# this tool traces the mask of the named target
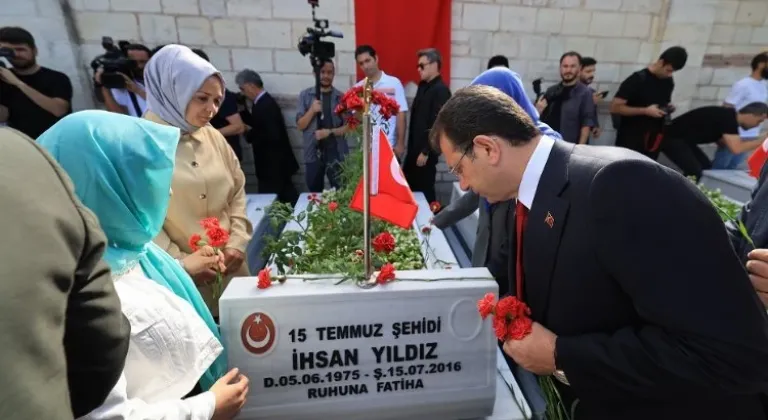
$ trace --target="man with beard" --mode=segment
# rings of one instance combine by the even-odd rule
[[[560,61],[560,68],[561,82],[549,88],[539,100],[535,106],[541,115],[541,120],[560,133],[565,141],[580,144],[586,144],[592,129],[595,125],[595,108],[591,90],[585,85],[580,82],[581,61],[582,57],[579,53],[572,51],[562,55]]]
[[[304,160],[306,167],[305,175],[307,186],[310,192],[322,192],[327,177],[331,186],[338,189],[340,185],[340,164],[349,151],[345,136],[346,127],[342,118],[334,112],[341,100],[342,92],[333,87],[335,72],[334,63],[330,60],[324,60],[320,69],[320,99],[316,98],[316,86],[308,87],[299,94],[299,106],[296,116],[297,128],[302,131]]]
[[[70,113],[73,90],[69,78],[63,73],[40,66],[36,62],[37,50],[33,36],[25,29],[18,27],[2,27],[0,31],[0,47],[13,50],[13,56],[7,59],[14,66],[10,69],[0,66],[0,122],[6,122],[10,127],[18,130],[35,139],[64,116]]]
[[[768,77],[768,53],[761,53],[754,57],[751,62],[752,73],[748,76],[735,83],[725,100],[723,106],[739,111],[748,104],[756,102],[768,102],[768,92],[765,81]],[[712,164],[713,169],[737,169],[744,161],[747,153],[740,153],[734,154],[726,145],[720,142]],[[742,141],[751,141],[762,137],[760,127],[758,126],[750,129],[739,128],[739,135]]]
[[[132,60],[134,64],[133,70],[129,74],[119,73],[123,78],[125,82],[125,88],[107,88],[101,84],[101,77],[104,71],[103,67],[96,70],[94,77],[97,87],[99,87],[106,107],[110,112],[120,113],[136,117],[141,117],[146,110],[146,94],[143,79],[143,74],[144,68],[151,56],[151,52],[149,48],[140,44],[130,44],[124,49],[128,59]]]
[[[434,47],[417,52],[418,60],[417,65],[421,80],[415,97],[411,107],[411,116],[406,156],[403,169],[407,181],[413,191],[423,192],[430,203],[436,200],[435,186],[436,168],[439,154],[430,149],[428,138],[430,130],[440,109],[450,97],[450,89],[443,81],[440,74],[442,62],[439,52]]]

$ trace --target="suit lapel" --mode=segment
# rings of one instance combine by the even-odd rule
[[[574,145],[556,140],[539,182],[533,204],[528,215],[523,241],[524,245],[523,256],[525,299],[531,308],[533,318],[539,322],[543,322],[547,309],[553,272],[564,227],[567,221],[569,202],[560,196],[568,184],[568,162]]]

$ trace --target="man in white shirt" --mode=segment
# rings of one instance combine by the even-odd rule
[[[727,107],[734,108],[738,111],[745,106],[751,103],[758,102],[768,102],[768,91],[765,81],[768,77],[768,53],[761,53],[754,57],[751,63],[752,73],[748,76],[736,82],[724,102],[723,106]],[[748,153],[734,154],[724,145],[719,145],[712,164],[712,169],[737,169],[744,161]],[[761,127],[756,127],[748,130],[739,127],[739,135],[743,141],[753,140],[760,137]]]
[[[405,95],[404,88],[401,82],[398,78],[386,74],[379,68],[377,55],[375,49],[369,45],[362,45],[356,48],[355,53],[356,62],[364,72],[367,77],[373,80],[374,84],[374,89],[383,93],[396,100],[400,108],[398,115],[392,117],[387,121],[383,121],[379,113],[378,105],[372,108],[373,124],[379,125],[386,133],[395,154],[401,160],[405,151],[406,115],[408,108],[408,104]],[[361,85],[364,81],[359,81],[356,86]]]

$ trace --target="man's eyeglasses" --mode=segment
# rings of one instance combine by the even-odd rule
[[[468,152],[472,149],[472,147],[468,147],[462,154],[456,164],[449,168],[449,173],[453,175],[458,176],[461,174],[460,166],[463,159],[467,156]]]
[[[430,62],[428,63],[419,63],[417,66],[419,70],[424,70],[424,68],[430,64],[433,64]]]

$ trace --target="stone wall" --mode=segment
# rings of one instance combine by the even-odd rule
[[[506,54],[510,59],[512,68],[521,74],[529,91],[531,80],[544,76],[545,86],[558,80],[558,58],[566,50],[575,50],[598,59],[597,89],[610,90],[609,99],[615,93],[621,80],[653,60],[667,47],[676,44],[684,45],[689,51],[689,60],[685,69],[675,76],[676,86],[674,100],[681,112],[691,107],[722,102],[731,84],[748,73],[748,59],[768,46],[768,0],[444,0],[453,2],[452,61],[451,87],[455,89],[465,85],[484,68],[488,58],[495,54]],[[33,32],[39,42],[41,64],[64,71],[72,77],[76,86],[75,109],[94,106],[87,80],[90,60],[101,52],[100,41],[102,36],[138,41],[149,45],[177,42],[204,49],[231,84],[237,71],[247,67],[262,73],[267,89],[280,98],[288,124],[295,123],[295,93],[313,83],[307,59],[297,54],[295,44],[310,23],[310,8],[304,0],[0,0],[0,25],[21,25]],[[346,90],[354,81],[354,0],[323,0],[317,14],[330,19],[332,28],[344,32],[345,38],[337,41],[337,87]],[[606,131],[597,143],[611,144],[614,136],[604,104],[600,119]],[[441,163],[440,189],[447,192],[452,178]],[[298,133],[291,129],[296,148],[300,147]],[[252,174],[250,159],[246,159],[245,170]],[[407,90],[413,95],[415,88],[412,84]],[[300,175],[296,183],[304,185]]]

